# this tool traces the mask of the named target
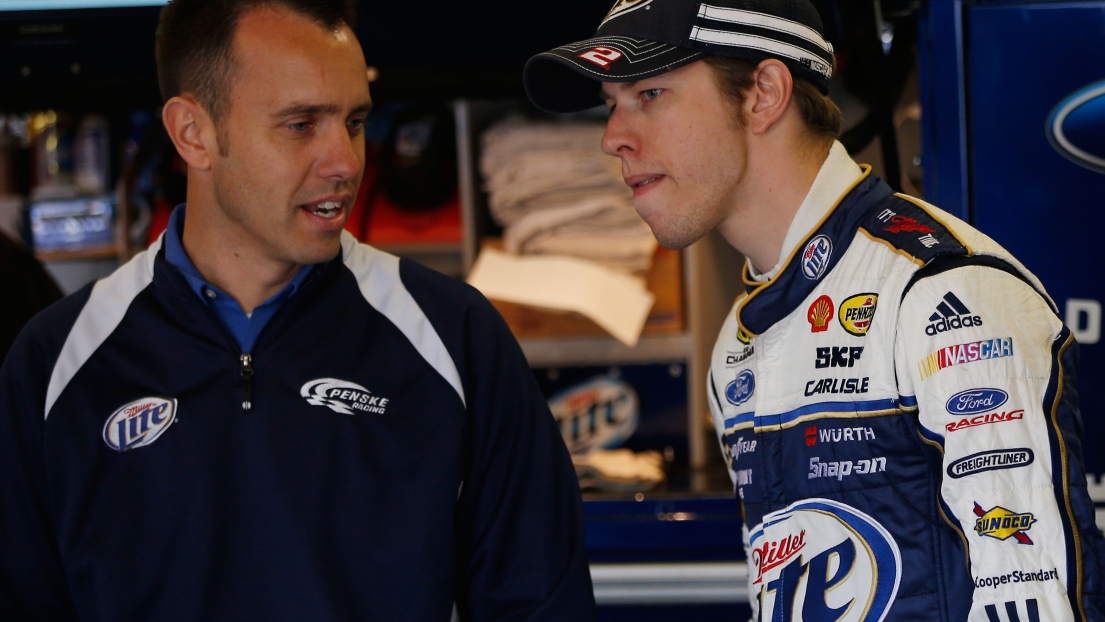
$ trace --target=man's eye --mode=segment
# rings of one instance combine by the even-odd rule
[[[352,118],[347,121],[347,127],[353,130],[358,130],[362,129],[366,124],[366,119],[362,118]]]
[[[649,101],[654,100],[659,96],[663,89],[659,88],[654,89],[649,89],[642,92],[642,95],[644,99]]]
[[[293,131],[298,132],[305,132],[309,130],[312,126],[311,122],[304,121],[302,122],[296,122],[290,123],[286,126]]]

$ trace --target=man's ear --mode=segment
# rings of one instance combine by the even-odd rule
[[[162,121],[167,132],[181,158],[193,169],[206,170],[211,167],[213,154],[217,152],[216,134],[214,124],[210,117],[194,98],[188,95],[172,97],[162,108]]]
[[[783,116],[789,106],[793,89],[793,78],[788,68],[778,59],[764,59],[753,72],[753,85],[745,99],[745,119],[750,130],[756,133],[765,133]]]

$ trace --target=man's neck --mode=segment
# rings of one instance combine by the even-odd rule
[[[247,315],[290,283],[302,266],[257,257],[250,245],[234,236],[227,234],[234,229],[212,221],[210,210],[188,209],[186,213],[182,241],[185,252],[204,279],[235,299]],[[219,238],[206,234],[212,231],[220,231]]]
[[[832,143],[816,144],[796,140],[788,144],[775,144],[753,145],[749,150],[753,157],[741,196],[737,198],[731,216],[721,223],[718,230],[732,246],[748,259],[757,272],[770,271],[777,263],[790,225],[810,190],[827,156]]]

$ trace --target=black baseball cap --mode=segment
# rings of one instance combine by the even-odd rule
[[[523,79],[527,95],[537,107],[548,112],[573,112],[601,105],[597,82],[631,82],[661,74],[707,56],[732,57],[756,62],[774,57],[785,63],[795,75],[806,78],[827,95],[833,64],[833,47],[824,37],[820,16],[809,0],[618,0],[601,23],[593,38],[565,45],[531,57],[525,65]]]

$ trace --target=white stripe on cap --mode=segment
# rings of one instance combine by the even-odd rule
[[[343,230],[342,241],[343,261],[353,274],[364,298],[402,332],[427,363],[441,375],[457,392],[461,402],[465,404],[465,397],[460,376],[455,364],[443,342],[422,310],[401,281],[398,257],[360,243],[349,233]]]
[[[792,35],[809,41],[831,55],[833,51],[832,45],[828,42],[815,30],[798,22],[758,12],[702,4],[699,9],[698,16],[718,21],[764,28]]]
[[[696,26],[692,30],[689,36],[691,40],[714,44],[724,45],[761,50],[776,55],[800,61],[806,61],[810,68],[827,77],[831,77],[831,69],[823,59],[800,47],[760,36],[701,28]]]
[[[52,371],[48,386],[44,411],[44,419],[48,417],[53,406],[65,388],[87,361],[115,330],[121,322],[134,299],[152,282],[154,260],[162,244],[164,234],[145,251],[137,255],[111,275],[98,281],[68,335]]]

